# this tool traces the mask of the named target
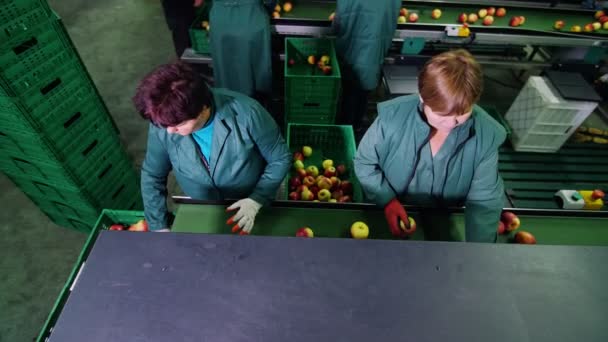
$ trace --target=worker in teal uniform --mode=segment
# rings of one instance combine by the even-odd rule
[[[502,180],[498,173],[498,149],[506,137],[505,129],[476,104],[481,94],[483,77],[480,66],[466,50],[456,50],[440,54],[432,58],[423,68],[419,76],[419,94],[401,97],[378,104],[378,116],[361,141],[355,159],[355,172],[368,197],[383,208],[392,235],[404,237],[413,233],[413,227],[409,226],[407,213],[401,203],[429,207],[434,216],[447,207],[465,205],[465,241],[495,242],[498,223],[504,202],[504,188]],[[436,224],[423,224],[427,239],[450,239],[449,234],[444,234]]]
[[[167,189],[166,185],[168,174],[172,170],[179,185],[186,195],[194,199],[207,200],[241,199],[227,209],[238,210],[228,221],[234,232],[249,233],[254,225],[255,216],[262,206],[274,199],[277,190],[289,169],[291,162],[290,153],[277,125],[266,110],[256,101],[244,95],[225,89],[210,89],[189,65],[178,63],[160,66],[142,80],[134,98],[135,107],[143,117],[150,121],[146,154],[141,173],[141,185],[145,214],[150,230],[157,231],[167,231],[169,227],[169,215],[167,211]]]
[[[268,97],[271,92],[272,78],[271,55],[271,36],[269,16],[262,0],[213,0],[210,15],[210,43],[215,82],[215,86],[232,90],[260,99]]]
[[[338,121],[343,124],[352,125],[357,131],[361,128],[362,120],[366,113],[369,93],[377,87],[379,80],[384,59],[392,43],[401,4],[401,0],[381,0],[377,1],[361,0],[339,0],[337,5],[333,24],[336,36],[336,51],[340,60],[343,83],[343,90],[342,113]]]

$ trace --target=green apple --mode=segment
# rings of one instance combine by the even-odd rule
[[[353,223],[350,229],[351,236],[355,239],[366,239],[369,235],[369,229],[367,225],[363,222],[362,221],[358,221],[354,223]]]
[[[327,159],[322,162],[322,166],[324,170],[326,170],[330,167],[333,167],[333,160]]]
[[[327,189],[321,189],[318,194],[317,196],[320,201],[328,201],[330,198],[331,200],[331,192]]]
[[[317,177],[319,175],[319,171],[317,167],[315,166],[308,166],[306,170],[308,175],[312,176],[313,177]]]
[[[294,169],[298,170],[299,169],[304,169],[304,165],[302,161],[300,160],[296,160],[293,164]]]
[[[305,157],[310,157],[312,155],[313,151],[311,147],[309,146],[305,146],[302,148],[302,152]]]

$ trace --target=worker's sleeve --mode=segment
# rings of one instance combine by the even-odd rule
[[[149,230],[155,230],[169,228],[167,205],[166,201],[167,193],[167,179],[172,167],[166,148],[158,136],[158,129],[150,123],[146,155],[142,166],[141,175],[141,188],[144,206],[145,218],[149,226]]]
[[[354,166],[356,175],[360,183],[368,198],[378,205],[383,207],[391,200],[396,197],[396,193],[388,182],[382,169],[379,163],[379,156],[377,147],[381,145],[385,139],[384,135],[383,124],[379,115],[366,133],[360,143],[354,159]]]
[[[253,107],[253,111],[249,117],[250,120],[248,130],[255,143],[258,150],[267,163],[266,167],[252,194],[249,197],[259,203],[265,205],[274,200],[277,190],[284,179],[289,169],[291,160],[289,150],[280,132],[279,128],[274,120],[264,108],[256,102]]]
[[[468,193],[465,205],[465,211],[466,241],[471,242],[495,242],[497,237],[497,228],[504,202],[504,188],[503,181],[498,172],[498,150],[494,148],[481,162],[475,170],[471,186]]]

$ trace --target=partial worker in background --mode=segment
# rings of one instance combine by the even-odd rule
[[[435,223],[423,223],[425,238],[432,240],[449,240],[454,238],[448,230],[450,223],[446,207],[465,205],[465,241],[496,242],[497,228],[504,202],[504,184],[498,172],[498,149],[507,137],[504,128],[475,103],[479,100],[483,87],[483,75],[480,65],[467,50],[454,50],[437,55],[427,62],[419,76],[419,94],[400,97],[378,104],[378,116],[361,141],[354,161],[356,175],[369,198],[384,209],[387,222],[393,235],[405,237],[413,233],[408,225],[408,217],[402,203],[433,208],[421,218]],[[434,232],[428,227],[442,227]]]
[[[205,0],[162,0],[161,2],[167,24],[172,34],[172,39],[177,57],[180,58],[186,48],[190,47],[191,45],[189,33],[189,29],[195,18],[196,12],[196,8],[202,6]]]
[[[234,226],[233,232],[249,233],[253,227],[256,214],[262,206],[272,201],[291,164],[291,155],[277,125],[266,110],[256,101],[246,96],[226,89],[209,89],[199,74],[185,63],[161,65],[143,79],[137,89],[134,99],[135,107],[144,118],[150,121],[146,154],[141,173],[141,185],[146,220],[153,231],[166,231],[169,227],[169,214],[167,210],[167,177],[172,169],[179,185],[186,195],[194,199],[205,200],[218,200],[241,199],[227,209],[238,212],[226,223]]]
[[[239,92],[265,102],[272,92],[271,39],[270,21],[269,16],[262,0],[213,0],[210,15],[210,43],[214,74],[215,86]]]
[[[336,51],[340,60],[343,84],[343,99],[339,123],[353,126],[356,131],[360,131],[362,127],[362,120],[366,113],[369,93],[377,87],[385,57],[392,43],[401,4],[401,0],[380,0],[376,1],[362,0],[339,0],[337,4],[333,24],[336,35]]]

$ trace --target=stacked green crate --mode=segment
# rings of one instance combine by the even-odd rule
[[[341,76],[333,40],[329,39],[307,38],[286,38],[285,43],[285,107],[286,123],[316,124],[331,124],[335,123],[336,112],[341,88]],[[316,61],[323,55],[330,56],[331,73],[327,75],[315,65],[308,64],[308,56],[315,56]]]
[[[0,3],[0,123],[0,169],[19,187],[57,224],[87,231],[92,227],[102,209],[141,209],[141,200],[138,177],[121,143],[114,124],[76,52],[59,19],[51,13],[45,2],[34,0],[14,0]]]

